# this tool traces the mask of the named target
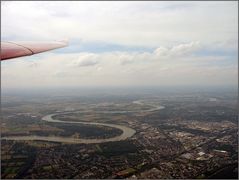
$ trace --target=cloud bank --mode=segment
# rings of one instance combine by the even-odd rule
[[[21,58],[7,62],[1,63],[2,73],[2,88],[35,87],[40,87],[115,86],[152,86],[175,85],[237,85],[237,71],[238,15],[238,4],[234,2],[73,2],[2,2],[2,40],[46,40],[70,38],[70,46],[65,48],[34,56]]]

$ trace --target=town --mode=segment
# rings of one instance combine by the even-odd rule
[[[183,94],[167,95],[149,94],[140,96],[136,95],[113,96],[111,95],[104,98],[89,97],[67,98],[44,101],[35,100],[27,101],[12,99],[2,105],[3,120],[1,125],[2,129],[1,164],[1,179],[27,178],[31,179],[48,178],[94,179],[101,178],[159,179],[172,178],[188,179],[193,178],[215,178],[219,177],[230,178],[237,178],[238,154],[238,135],[236,98],[227,94],[195,94]],[[106,126],[86,124],[71,124],[67,121],[84,122],[91,122],[116,124],[133,129],[135,133],[124,140],[117,140],[109,142],[100,141],[105,139],[120,136],[122,130]],[[39,136],[81,139],[86,139],[86,143],[73,143],[62,141],[34,139],[25,140],[20,137],[35,137]],[[42,121],[42,117],[52,113],[59,113],[52,118],[65,122],[63,123]],[[90,139],[98,139],[97,143],[91,143]],[[64,114],[61,112],[69,112]],[[18,139],[14,139],[17,135]]]

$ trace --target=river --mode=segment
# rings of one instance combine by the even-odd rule
[[[83,111],[68,111],[66,112],[61,112],[47,115],[41,118],[44,122],[45,121],[53,123],[62,123],[77,124],[106,126],[119,129],[123,131],[121,135],[110,138],[102,139],[89,139],[77,138],[69,137],[49,136],[38,136],[34,135],[26,136],[13,136],[3,137],[0,139],[9,140],[25,141],[28,140],[37,140],[54,142],[73,143],[82,143],[86,144],[99,143],[109,142],[118,141],[124,140],[131,137],[135,134],[135,130],[129,127],[121,125],[115,124],[105,123],[87,122],[67,121],[65,121],[52,118],[57,115],[60,115],[72,113],[78,113]],[[147,110],[129,111],[100,111],[96,113],[100,113],[111,114],[125,113],[129,113],[150,112],[155,111],[165,108],[162,106],[158,106],[152,105],[151,104],[152,108]],[[144,104],[140,101],[135,101],[132,103],[139,104]]]

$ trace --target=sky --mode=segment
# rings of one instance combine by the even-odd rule
[[[153,86],[238,86],[238,1],[214,1],[210,2],[194,1],[189,2],[179,1],[172,2],[160,1],[148,2],[144,1],[136,2],[129,2],[125,1],[119,2],[97,2],[55,1],[43,2],[13,1],[11,2],[1,2],[1,41],[47,41],[69,39],[68,47],[31,56],[18,58],[10,61],[1,61],[1,83],[2,89],[13,88],[26,88],[83,87],[108,86],[117,87],[140,86],[146,87]]]

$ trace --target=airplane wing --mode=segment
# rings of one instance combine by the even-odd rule
[[[19,57],[32,55],[35,54],[51,50],[64,47],[68,45],[66,41],[54,41],[50,42],[1,42],[1,61]]]

